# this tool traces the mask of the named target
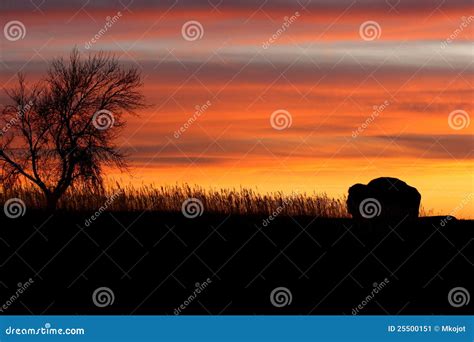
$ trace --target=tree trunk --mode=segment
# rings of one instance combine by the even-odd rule
[[[60,197],[53,193],[47,193],[46,196],[46,207],[47,211],[54,211],[56,210],[59,198]]]

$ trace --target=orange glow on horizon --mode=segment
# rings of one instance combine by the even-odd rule
[[[401,7],[395,12],[379,8],[338,8],[335,2],[326,8],[267,7],[251,12],[244,6],[223,7],[216,12],[211,8],[137,8],[132,11],[123,10],[123,16],[88,49],[84,44],[92,39],[105,24],[107,18],[122,9],[111,6],[73,11],[66,6],[38,13],[22,10],[8,12],[8,21],[20,18],[28,30],[24,41],[0,40],[0,81],[5,89],[15,86],[15,73],[21,70],[32,81],[40,79],[46,69],[47,61],[54,57],[67,55],[75,45],[84,55],[102,50],[114,53],[124,65],[138,68],[144,75],[143,92],[150,106],[136,116],[128,116],[127,125],[115,143],[129,155],[132,176],[107,169],[107,179],[137,186],[187,183],[216,188],[248,187],[263,192],[281,191],[322,192],[335,197],[345,195],[349,186],[383,176],[397,177],[418,188],[422,196],[422,206],[437,215],[453,213],[458,218],[474,218],[474,202],[459,205],[474,192],[472,155],[474,123],[455,130],[449,122],[450,112],[462,110],[474,121],[472,48],[474,19],[470,26],[456,33],[472,9],[453,5],[441,10],[425,9],[422,5]],[[182,39],[182,25],[189,20],[197,20],[203,25],[203,37],[196,41]],[[375,19],[382,29],[376,40],[362,40],[359,30],[362,23]],[[272,128],[271,114],[283,109],[291,115],[291,126],[281,130]],[[302,14],[266,48],[261,45],[272,37],[296,10]],[[198,114],[196,107],[208,103],[209,107]],[[1,93],[0,103],[5,103],[7,97]],[[454,35],[451,43],[441,45]]]

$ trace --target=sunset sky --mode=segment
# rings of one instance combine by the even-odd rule
[[[138,67],[144,75],[143,91],[150,106],[137,117],[128,116],[128,124],[117,144],[130,155],[131,174],[108,173],[110,177],[125,183],[162,185],[186,182],[212,188],[245,186],[267,191],[325,192],[336,197],[346,194],[349,185],[382,176],[397,177],[418,188],[422,196],[422,205],[436,214],[452,214],[457,217],[474,218],[473,141],[474,123],[469,123],[473,113],[473,44],[474,22],[472,1],[330,0],[317,1],[263,0],[157,1],[135,0],[110,1],[8,0],[0,4],[0,79],[5,89],[14,86],[16,72],[23,71],[32,82],[42,76],[51,58],[68,55],[75,45],[84,55],[101,50],[114,52],[123,64]],[[7,103],[6,95],[1,93],[0,103]],[[13,24],[21,33],[8,30]]]

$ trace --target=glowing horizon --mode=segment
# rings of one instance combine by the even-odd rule
[[[232,1],[214,6],[206,1],[163,2],[157,5],[145,0],[135,1],[126,6],[110,1],[95,4],[53,1],[38,7],[28,1],[20,0],[2,13],[2,27],[12,21],[20,21],[25,27],[25,38],[12,41],[2,34],[0,42],[0,79],[5,89],[15,85],[15,74],[21,70],[32,81],[39,79],[52,57],[66,57],[75,45],[84,55],[102,50],[114,53],[124,65],[140,68],[144,77],[143,92],[150,106],[136,116],[129,116],[127,126],[116,143],[128,155],[133,176],[109,170],[107,176],[127,184],[164,184],[187,183],[216,188],[250,187],[263,192],[282,191],[325,192],[334,198],[346,194],[349,186],[383,176],[398,177],[420,191],[424,208],[438,214],[454,213],[458,218],[474,218],[473,191],[473,124],[468,124],[473,111],[473,38],[474,18],[470,15],[472,2],[459,0],[438,4],[431,1],[389,3],[362,1],[356,4],[346,0],[303,3],[288,0],[269,2]],[[189,21],[197,22],[197,38],[182,28]],[[283,121],[271,121],[274,111]],[[101,33],[107,20],[111,26]],[[2,92],[0,102],[8,100]],[[454,116],[462,121],[449,120]]]

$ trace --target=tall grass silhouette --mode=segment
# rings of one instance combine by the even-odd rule
[[[180,212],[184,201],[190,198],[195,198],[202,201],[205,213],[239,214],[244,215],[271,215],[276,212],[281,215],[298,215],[339,218],[348,217],[345,196],[338,199],[329,197],[325,192],[320,194],[296,193],[288,195],[281,192],[274,192],[262,194],[248,188],[212,190],[186,184],[180,185],[155,187],[151,186],[143,186],[139,187],[129,186],[123,187],[118,183],[103,190],[92,191],[89,189],[77,187],[69,190],[59,200],[58,209],[74,211],[93,211],[105,206],[108,211],[141,211]],[[11,198],[19,198],[26,204],[27,208],[44,208],[44,195],[33,187],[24,185],[8,189],[0,187],[0,202],[2,203]]]

